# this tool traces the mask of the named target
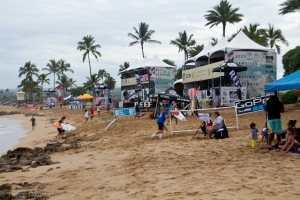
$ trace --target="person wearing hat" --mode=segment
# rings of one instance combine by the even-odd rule
[[[164,124],[165,121],[168,117],[169,112],[168,114],[169,108],[167,107],[165,107],[165,109],[160,115],[157,119],[157,121],[156,121],[158,125],[158,131],[156,133],[152,134],[150,138],[153,139],[158,133],[159,135],[159,139],[162,139],[162,134],[165,128],[166,132],[167,130],[167,129],[165,125]]]

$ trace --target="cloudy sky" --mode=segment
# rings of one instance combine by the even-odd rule
[[[16,88],[21,81],[18,77],[18,69],[29,61],[35,64],[40,70],[45,67],[50,59],[63,59],[70,63],[75,73],[67,75],[76,80],[77,85],[81,85],[89,74],[88,61],[82,62],[82,56],[83,52],[77,51],[77,42],[87,35],[92,35],[95,39],[97,44],[101,45],[100,51],[102,56],[98,61],[91,56],[92,73],[96,73],[100,69],[106,69],[117,81],[117,86],[120,86],[120,78],[117,74],[120,65],[125,61],[132,62],[142,59],[142,53],[139,45],[127,47],[133,40],[126,35],[130,32],[134,34],[133,27],[138,27],[139,22],[146,22],[155,32],[152,39],[159,40],[162,44],[144,44],[145,55],[151,59],[156,53],[160,59],[168,58],[175,61],[178,67],[182,65],[184,55],[174,46],[170,45],[170,41],[178,37],[178,33],[186,30],[189,34],[193,34],[197,44],[207,44],[211,37],[221,37],[223,28],[219,25],[210,29],[204,26],[206,22],[203,15],[220,1],[217,0],[125,0],[0,0],[0,88]],[[281,55],[277,57],[278,69],[277,78],[282,78],[283,68],[281,62],[284,53],[300,44],[300,13],[283,15],[278,15],[279,5],[285,0],[248,0],[244,1],[236,0],[228,0],[233,6],[240,8],[239,12],[244,15],[243,21],[235,25],[228,24],[226,30],[226,39],[240,27],[247,26],[251,23],[259,23],[262,28],[267,27],[269,23],[274,24],[276,28],[280,28],[289,43],[288,47],[281,45],[282,49]],[[53,74],[50,78],[53,84]]]

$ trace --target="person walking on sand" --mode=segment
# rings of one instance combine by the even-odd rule
[[[56,139],[61,139],[63,136],[65,132],[66,131],[62,128],[62,124],[66,118],[64,115],[58,122],[57,131],[58,129],[58,136],[57,134]]]
[[[139,103],[137,103],[135,107],[135,113],[136,111],[135,119],[137,116],[139,120],[139,117],[141,117],[141,111],[140,113],[141,108]]]
[[[99,103],[96,107],[98,115],[100,115],[100,106]]]
[[[34,116],[32,116],[31,120],[30,120],[32,124],[32,129],[33,131],[36,125],[36,118],[35,120]]]
[[[166,132],[167,130],[167,129],[165,125],[164,124],[165,121],[168,116],[168,112],[169,108],[166,107],[165,109],[157,119],[158,129],[159,130],[155,133],[151,135],[151,139],[153,139],[158,133],[159,135],[159,139],[162,139],[162,134],[165,128]]]
[[[255,148],[256,146],[256,141],[258,137],[258,129],[256,128],[256,124],[255,123],[251,123],[250,125],[251,131],[252,144],[252,148]]]
[[[84,115],[86,122],[86,124],[89,118],[89,114],[87,110],[85,108],[85,114]]]
[[[92,121],[94,117],[94,105],[92,105],[90,109],[90,115]]]

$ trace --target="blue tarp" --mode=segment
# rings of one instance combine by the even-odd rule
[[[281,91],[284,90],[300,89],[300,70],[297,70],[297,71],[282,78],[276,81],[269,84],[265,85],[265,92]]]

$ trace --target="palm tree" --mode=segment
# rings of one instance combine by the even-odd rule
[[[69,78],[65,75],[61,75],[63,76],[60,76],[59,80],[55,82],[59,85],[64,89],[62,90],[64,94],[64,96],[66,96],[68,88],[74,85],[75,86],[76,86],[75,82],[77,82],[71,78]]]
[[[89,77],[86,77],[87,81],[83,83],[83,87],[87,90],[88,90],[92,87],[94,83],[96,83],[100,81],[100,78],[98,74],[93,74]]]
[[[274,25],[269,24],[269,28],[264,30],[262,34],[267,38],[270,48],[273,48],[275,46],[278,53],[279,55],[280,53],[280,46],[275,43],[281,42],[287,46],[289,45],[288,41],[284,38],[280,29],[276,29],[275,30]]]
[[[182,67],[178,67],[180,68],[176,69],[175,74],[175,79],[177,80],[182,78]]]
[[[90,59],[89,54],[90,53],[95,56],[98,62],[98,56],[101,57],[101,53],[97,51],[97,48],[101,48],[102,47],[98,44],[94,45],[95,41],[94,38],[90,35],[86,35],[88,36],[84,36],[82,40],[84,41],[79,41],[77,45],[78,45],[77,50],[84,51],[85,51],[83,55],[83,62],[85,61],[86,57],[87,56],[88,56],[90,71],[90,77],[92,76],[91,69]]]
[[[40,83],[41,83],[41,93],[42,93],[41,97],[43,97],[43,84],[46,83],[50,84],[49,80],[50,82],[50,80],[51,79],[47,78],[47,74],[40,74],[38,77],[37,82]]]
[[[0,93],[3,93],[3,90],[1,90]]]
[[[130,67],[130,66],[129,62],[124,62],[124,64],[119,66],[119,71],[118,75],[120,75],[120,73]]]
[[[214,46],[218,43],[218,38],[211,38],[212,42],[211,40],[211,45]]]
[[[286,0],[285,2],[279,5],[280,6],[282,6],[282,8],[278,10],[280,11],[279,14],[283,15],[294,12],[299,11],[300,11],[300,1],[298,0]]]
[[[116,82],[116,81],[113,77],[109,76],[105,79],[105,81],[104,82],[110,90],[113,90],[115,88]]]
[[[68,72],[68,71],[72,73],[73,73],[75,72],[71,69],[71,65],[64,60],[62,58],[58,63],[59,73],[62,75],[64,75],[64,72]]]
[[[189,48],[195,45],[196,43],[196,42],[193,38],[192,40],[193,34],[191,34],[188,38],[187,32],[185,31],[183,32],[179,32],[179,37],[174,40],[171,40],[170,44],[177,46],[179,49],[179,51],[177,52],[184,51],[184,60],[188,59],[188,52]]]
[[[24,67],[20,67],[19,69],[19,73],[18,77],[20,78],[21,76],[25,75],[25,79],[23,80],[22,81],[27,88],[24,89],[28,89],[29,97],[31,101],[32,99],[33,85],[33,76],[34,76],[38,77],[38,73],[39,71],[34,63],[32,65],[30,60],[29,62],[25,63]],[[26,80],[25,82],[23,81]],[[21,84],[22,86],[22,83]]]
[[[20,82],[22,83],[16,87],[23,89],[22,90],[22,91],[29,94],[29,98],[32,102],[33,100],[33,91],[38,92],[40,91],[40,88],[38,87],[38,83],[39,82],[28,79],[24,79]]]
[[[102,80],[102,84],[104,82],[104,78],[105,78],[110,75],[105,71],[107,70],[104,69],[99,69],[98,74],[99,80]]]
[[[6,92],[9,92],[9,89],[7,87]]]
[[[51,61],[50,59],[48,64],[47,62],[46,68],[43,68],[42,70],[50,72],[46,75],[52,74],[54,75],[53,86],[55,90],[55,75],[59,73],[60,73],[59,65],[59,61],[57,62],[56,63],[55,59],[51,59]]]
[[[169,59],[163,59],[162,61],[169,65],[177,67],[176,66],[176,65],[174,61]]]
[[[132,38],[137,41],[135,41],[130,43],[129,46],[131,46],[135,45],[139,43],[141,44],[142,54],[144,59],[144,51],[143,47],[144,43],[148,42],[149,43],[156,43],[161,44],[161,42],[156,40],[152,40],[151,37],[155,32],[154,30],[148,30],[149,26],[149,25],[143,22],[142,21],[139,25],[139,30],[137,30],[134,26],[133,28],[135,32],[136,35],[132,34],[133,33],[128,33],[128,36]]]
[[[204,46],[203,44],[201,45],[197,45],[193,47],[190,47],[192,48],[188,50],[188,54],[189,58],[196,56],[198,54],[203,50]]]
[[[225,31],[227,22],[233,24],[242,21],[242,19],[243,15],[236,12],[240,9],[239,8],[235,8],[233,9],[231,4],[226,0],[221,0],[219,4],[213,7],[213,10],[206,11],[209,13],[203,16],[208,22],[205,26],[211,25],[210,28],[214,27],[212,26],[216,26],[221,23],[222,23],[223,27],[223,37],[225,37]]]
[[[241,30],[242,29],[239,29],[229,37],[227,39],[228,42],[231,42]]]
[[[259,44],[263,46],[268,46],[268,42],[266,37],[265,37],[263,33],[264,31],[263,29],[259,29],[257,28],[261,25],[257,23],[254,24],[250,24],[249,27],[245,26],[244,25],[243,31],[250,39]]]

